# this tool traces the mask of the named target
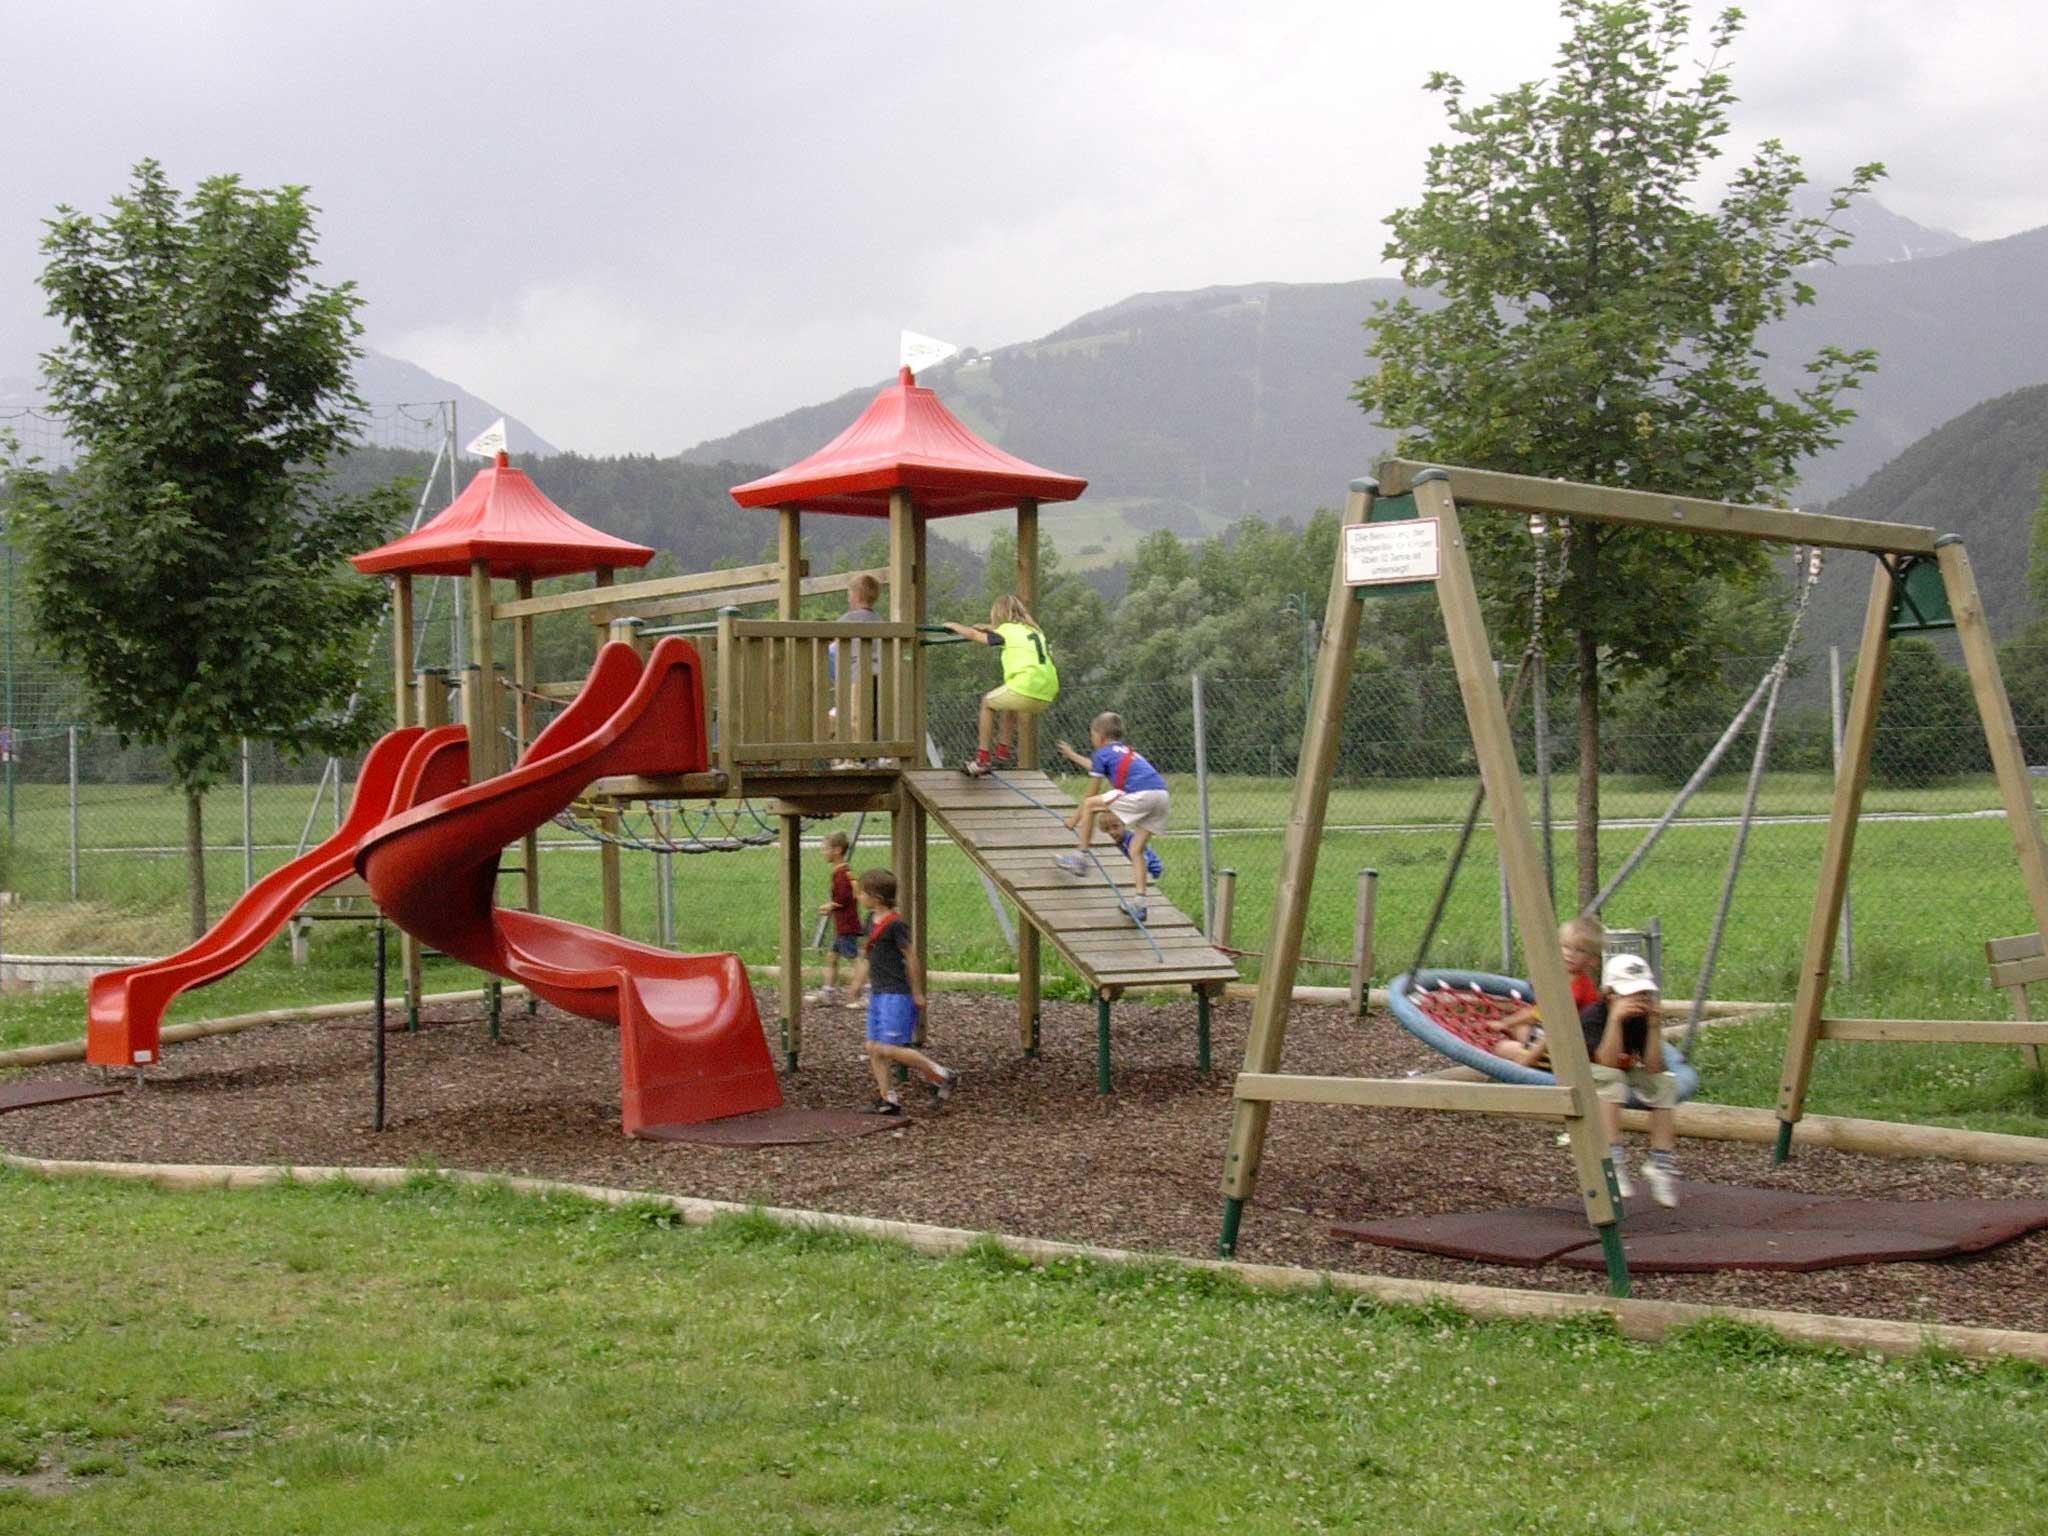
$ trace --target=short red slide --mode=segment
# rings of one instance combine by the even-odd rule
[[[566,808],[589,782],[606,775],[701,772],[709,765],[703,688],[695,648],[674,636],[660,642],[644,664],[633,647],[615,642],[602,647],[583,688],[507,773],[427,799],[419,786],[453,745],[428,734],[414,741],[393,787],[392,802],[411,805],[362,835],[354,859],[384,914],[425,944],[477,968],[520,982],[537,995],[571,1012],[621,1027],[623,1126],[629,1135],[663,1125],[694,1123],[779,1106],[781,1092],[746,971],[735,954],[682,955],[562,920],[496,907],[495,892],[501,851]]]
[[[87,1061],[108,1066],[151,1064],[159,1058],[161,1020],[167,1006],[180,993],[226,976],[255,956],[306,901],[352,873],[356,845],[366,832],[411,802],[393,799],[403,765],[424,731],[408,726],[385,735],[371,747],[359,771],[355,792],[341,826],[332,836],[253,884],[205,935],[172,956],[96,975],[88,988]],[[456,786],[450,783],[426,786],[436,794]]]

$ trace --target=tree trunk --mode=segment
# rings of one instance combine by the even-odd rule
[[[186,842],[188,865],[190,920],[190,937],[195,940],[203,936],[208,927],[208,917],[203,822],[203,795],[198,792],[187,792]]]
[[[1599,890],[1599,795],[1600,695],[1597,639],[1589,629],[1581,628],[1574,634],[1578,691],[1578,762],[1576,808],[1577,907],[1583,908]]]

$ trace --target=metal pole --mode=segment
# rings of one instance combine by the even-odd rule
[[[1205,690],[1202,675],[1197,672],[1191,675],[1193,742],[1194,746],[1200,850],[1200,864],[1203,930],[1213,932],[1214,902],[1214,879],[1206,732]]]
[[[15,830],[16,816],[16,763],[18,748],[15,731],[15,630],[14,615],[15,555],[10,521],[7,533],[5,611],[5,670],[4,693],[6,750],[4,756],[7,831],[11,840]]]
[[[451,636],[451,667],[459,674],[466,664],[466,645],[464,615],[463,577],[451,577],[450,581],[453,595],[453,626]],[[448,406],[447,430],[449,499],[451,506],[459,495],[456,458],[456,405],[451,401]]]
[[[1831,765],[1835,775],[1839,775],[1844,732],[1844,700],[1843,677],[1839,645],[1829,645],[1829,676],[1832,750]],[[1853,977],[1853,912],[1851,895],[1845,884],[1842,909],[1842,918],[1838,933],[1838,961],[1841,977],[1845,982]]]
[[[387,981],[387,926],[380,917],[375,926],[375,975],[373,1029],[373,1068],[374,1092],[373,1130],[380,1132],[385,1129],[386,1083],[386,1045],[385,1036]]]
[[[69,885],[70,899],[75,902],[80,899],[80,851],[79,818],[80,792],[79,769],[78,730],[75,724],[67,727],[68,767],[69,866]]]
[[[245,891],[254,884],[254,868],[251,743],[245,736],[240,742],[241,772],[241,821],[243,848],[243,871]]]

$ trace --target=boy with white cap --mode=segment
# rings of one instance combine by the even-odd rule
[[[1624,1199],[1633,1193],[1620,1138],[1620,1110],[1632,1097],[1649,1109],[1652,1151],[1640,1168],[1653,1198],[1659,1206],[1675,1207],[1679,1200],[1674,1107],[1679,1096],[1675,1075],[1663,1070],[1663,1044],[1657,980],[1647,961],[1639,954],[1617,953],[1607,957],[1602,971],[1600,999],[1582,1009],[1580,1019],[1609,1139],[1614,1149],[1617,1186]]]

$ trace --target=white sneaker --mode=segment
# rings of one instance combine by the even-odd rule
[[[826,986],[806,995],[805,1002],[823,1006],[835,1006],[841,1001],[840,990],[836,987]]]
[[[1053,861],[1058,868],[1072,875],[1084,875],[1087,871],[1087,863],[1079,853],[1062,853],[1055,856]]]
[[[1635,1189],[1623,1157],[1617,1155],[1612,1161],[1616,1190],[1619,1197],[1625,1200],[1633,1197]]]
[[[1679,1181],[1676,1166],[1661,1162],[1653,1157],[1642,1164],[1641,1171],[1648,1185],[1652,1198],[1659,1207],[1674,1208],[1679,1204]]]

